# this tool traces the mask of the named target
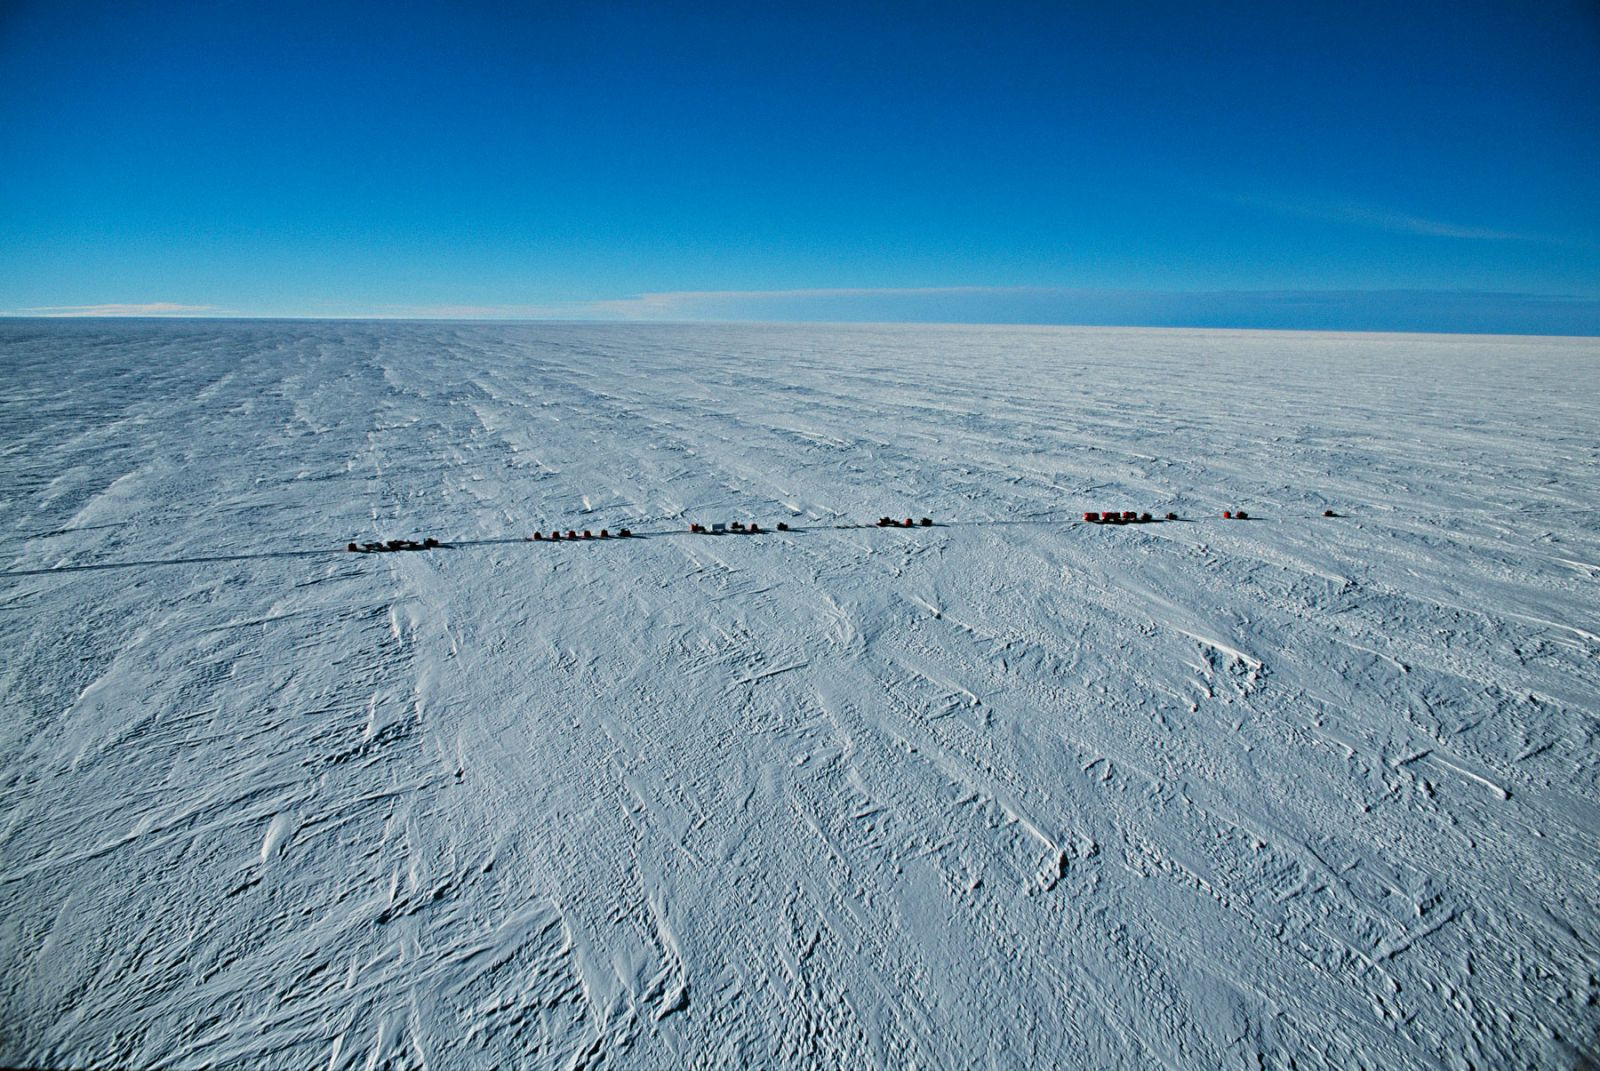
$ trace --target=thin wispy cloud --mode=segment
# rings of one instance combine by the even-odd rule
[[[1443,330],[1493,332],[1514,325],[1518,333],[1595,333],[1600,327],[1600,298],[1466,290],[1324,290],[1284,289],[1191,291],[1028,286],[946,286],[940,287],[830,288],[774,290],[653,291],[622,299],[589,301],[568,306],[563,318],[638,321],[770,321],[913,322],[1289,328],[1343,330]]]
[[[31,307],[18,310],[20,314],[48,317],[133,317],[169,315],[186,316],[219,311],[216,306],[183,304],[170,302],[151,302],[147,303],[115,303],[88,305],[50,306]]]
[[[450,303],[389,304],[343,311],[327,311],[344,308],[332,302],[321,302],[323,310],[319,315],[341,316],[350,315],[373,319],[453,319],[472,320],[476,319],[537,320],[579,318],[596,318],[580,314],[591,302],[510,304]]]
[[[720,318],[715,313],[777,303],[811,304],[830,301],[859,301],[905,299],[926,301],[942,298],[1008,294],[1050,294],[1055,290],[1039,287],[948,286],[932,287],[799,288],[763,290],[686,290],[645,292],[618,298],[580,299],[534,303],[411,303],[349,308],[334,302],[321,302],[328,315],[348,315],[378,319],[645,320]]]
[[[603,318],[638,319],[675,318],[714,306],[826,301],[831,300],[933,299],[1007,294],[1050,293],[1051,288],[1029,287],[948,286],[938,287],[807,288],[764,290],[718,290],[649,292],[624,298],[578,303],[586,314]]]
[[[1559,245],[1572,244],[1570,240],[1559,236],[1513,230],[1426,217],[1360,201],[1347,199],[1321,200],[1297,200],[1265,197],[1241,196],[1227,199],[1247,207],[1262,209],[1284,216],[1357,226],[1400,234],[1470,240],[1505,242],[1525,242]]]
[[[687,290],[645,292],[625,297],[536,304],[453,304],[390,306],[376,313],[378,317],[637,322],[894,322],[1294,328],[1312,329],[1496,331],[1512,324],[1520,334],[1595,333],[1600,327],[1600,300],[1592,296],[1562,296],[1504,292],[1424,290],[1319,290],[1285,289],[1193,291],[1055,287],[966,285],[962,286]]]
[[[315,312],[289,310],[255,311],[251,315],[346,319],[707,323],[919,323],[1407,331],[1600,335],[1600,296],[1466,290],[1391,289],[1387,290],[1242,289],[1201,291],[1023,286],[964,285],[916,287],[840,287],[648,291],[628,296],[521,303],[435,303],[351,305],[324,299]],[[169,303],[34,307],[18,314],[67,317],[230,315],[216,306]]]

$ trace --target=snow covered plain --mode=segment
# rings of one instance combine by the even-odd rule
[[[1589,1067],[1600,1038],[1600,346],[1589,340],[1060,329],[0,321],[0,757],[0,1063],[134,1067]],[[554,545],[522,541],[534,529],[627,526],[642,539]],[[352,556],[346,541],[431,535],[450,545],[431,552]],[[1180,512],[1181,522],[1107,529],[1077,519],[1099,508]],[[689,536],[688,522],[790,522],[788,534]],[[907,531],[856,526],[926,512],[941,524]]]

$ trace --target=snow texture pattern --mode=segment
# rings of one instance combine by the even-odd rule
[[[1600,1031],[1600,606],[1600,354],[1593,340],[1057,329],[11,321],[0,323],[0,735],[0,1063],[91,1067],[618,1068],[1591,1067]],[[533,529],[626,527],[636,539],[530,544]],[[345,543],[435,536],[449,546],[404,554],[349,555]],[[1176,512],[1184,521],[1111,527],[1081,523],[1098,509]],[[760,535],[689,535],[689,522],[759,521]],[[935,527],[876,528],[875,519],[928,514]]]

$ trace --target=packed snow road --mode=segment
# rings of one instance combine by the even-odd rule
[[[1600,347],[1592,340],[1058,329],[0,321],[0,771],[0,1063],[109,1067],[1495,1067],[1584,1066],[1600,1037]],[[1101,508],[1178,512],[1178,521],[1106,528],[1078,519]],[[525,543],[532,530],[626,527],[634,540]],[[347,554],[345,543],[434,537],[448,546],[397,554]],[[690,522],[759,521],[761,535],[689,535]],[[933,528],[871,528],[882,515],[934,517]]]

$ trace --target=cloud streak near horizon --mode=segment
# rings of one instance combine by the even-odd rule
[[[213,305],[158,302],[33,307],[12,314],[60,318],[173,317],[229,317],[630,322],[791,322],[1057,325],[1066,326],[1205,328],[1600,335],[1600,297],[1461,290],[1220,290],[1196,291],[961,285],[918,287],[841,287],[648,291],[626,297],[511,304],[446,303],[363,306],[323,302],[316,311],[275,309],[236,312]]]
[[[970,285],[958,286],[655,291],[626,297],[533,305],[420,305],[387,307],[381,315],[404,318],[426,318],[700,322],[890,322],[1185,327],[1564,334],[1600,335],[1600,298],[1483,291],[1387,290],[1237,290],[1183,291]]]
[[[216,306],[187,304],[168,302],[150,302],[146,303],[109,303],[103,304],[31,307],[19,310],[20,314],[59,318],[84,317],[131,317],[173,315],[192,315],[200,313],[214,313],[219,311]]]

